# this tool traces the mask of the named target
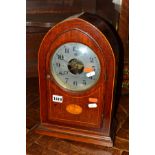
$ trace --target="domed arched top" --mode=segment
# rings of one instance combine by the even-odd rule
[[[82,14],[68,18],[57,24],[51,28],[45,36],[41,44],[40,49],[42,46],[42,43],[43,45],[45,41],[46,47],[42,47],[44,48],[44,50],[39,50],[39,54],[41,54],[43,51],[45,55],[46,48],[47,50],[51,43],[51,39],[52,41],[54,40],[62,34],[68,31],[75,29],[79,30],[93,38],[101,47],[103,49],[107,49],[106,53],[112,57],[115,62],[115,60],[114,59],[118,57],[120,49],[119,50],[119,45],[118,38],[117,34],[112,26],[107,23],[106,21],[95,15],[89,14],[90,13],[86,13]]]

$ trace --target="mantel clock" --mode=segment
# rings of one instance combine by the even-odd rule
[[[117,56],[119,51],[117,38],[114,32],[107,22],[95,15],[87,13],[83,13],[69,18],[52,27],[45,36],[40,46],[38,57],[39,83],[40,87],[40,112],[41,122],[37,130],[38,133],[61,138],[90,143],[107,146],[113,146],[113,130],[114,126],[113,115],[112,116],[114,97],[115,95],[114,90],[116,85],[115,83],[117,72]]]

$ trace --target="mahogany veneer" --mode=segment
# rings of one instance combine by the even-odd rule
[[[41,123],[36,131],[39,133],[51,136],[79,141],[101,145],[109,146],[113,146],[113,141],[115,121],[114,122],[113,113],[114,105],[116,93],[116,85],[118,65],[119,55],[119,42],[116,33],[112,27],[104,20],[95,15],[85,13],[76,17],[65,20],[56,25],[48,31],[43,40],[40,47],[38,57],[39,82],[40,86],[40,111]],[[50,72],[49,64],[51,56],[58,47],[62,44],[68,42],[79,42],[85,44],[93,49],[96,53],[100,60],[101,66],[101,72],[100,77],[98,81],[94,87],[85,92],[81,92],[75,93],[69,91],[65,91],[56,84]],[[74,102],[82,107],[84,112],[79,115],[72,115],[68,113],[64,110],[66,105],[70,103],[70,102]],[[85,103],[87,103],[89,97],[93,97],[98,98],[98,108],[92,110],[85,106]],[[63,96],[64,100],[64,104],[53,104],[51,99],[53,94],[57,93]]]

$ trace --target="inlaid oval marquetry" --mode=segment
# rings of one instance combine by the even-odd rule
[[[76,104],[70,104],[66,106],[66,111],[72,114],[78,114],[82,113],[82,107]]]

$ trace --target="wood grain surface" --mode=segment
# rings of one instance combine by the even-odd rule
[[[114,124],[113,115],[113,110],[115,95],[114,89],[116,89],[116,84],[118,67],[119,53],[119,41],[117,37],[116,33],[108,23],[102,19],[97,16],[87,13],[85,13],[75,18],[71,18],[59,23],[49,30],[45,36],[41,44],[39,51],[38,59],[38,63],[40,90],[40,96],[41,124],[38,130],[39,133],[80,141],[102,145],[112,146],[113,144]],[[82,92],[75,93],[70,91],[67,91],[58,85],[52,76],[50,69],[50,59],[51,57],[59,46],[68,42],[79,42],[84,44],[90,47],[95,52],[98,57],[100,61],[101,69],[100,77],[95,86],[86,91]],[[75,115],[71,114],[66,111],[66,106],[71,104],[75,104],[81,107],[83,112],[79,115]],[[96,104],[98,105],[96,109],[90,109],[85,105],[89,102],[89,98],[97,98],[98,100]],[[63,96],[63,103],[58,105],[54,103],[51,98],[53,94],[58,94]]]

